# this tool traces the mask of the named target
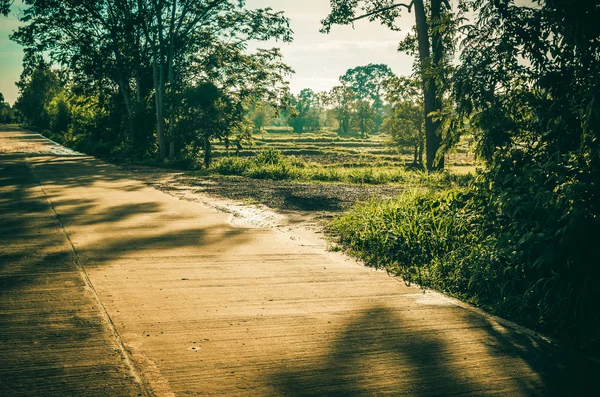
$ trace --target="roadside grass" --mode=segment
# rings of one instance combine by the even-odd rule
[[[407,282],[414,282],[421,286],[436,289],[472,303],[485,306],[495,312],[495,308],[485,304],[489,296],[501,292],[493,282],[497,277],[488,255],[489,249],[482,225],[482,216],[466,205],[470,190],[465,187],[455,187],[436,191],[428,188],[410,189],[395,199],[383,200],[373,200],[355,205],[352,210],[334,219],[327,227],[336,245],[364,261],[367,265],[385,269],[390,273],[401,277]]]
[[[373,200],[355,205],[351,210],[334,218],[326,227],[331,240],[330,245],[362,261],[368,266],[384,269],[390,274],[401,277],[405,282],[436,290],[482,308],[492,314],[497,314],[532,328],[548,330],[547,325],[540,322],[540,311],[536,304],[541,298],[526,280],[515,278],[502,266],[508,253],[501,246],[491,224],[485,218],[480,209],[473,205],[471,188],[460,187],[434,191],[430,189],[410,189],[395,199],[385,200]]]
[[[528,191],[511,202],[491,191],[484,172],[473,177],[468,184],[436,189],[427,184],[418,189],[407,189],[396,198],[385,200],[378,199],[356,204],[351,210],[333,219],[327,227],[333,245],[368,264],[423,287],[437,290],[480,307],[492,314],[496,314],[539,331],[561,337],[592,349],[597,348],[597,330],[596,326],[598,287],[590,282],[599,274],[585,269],[588,258],[598,257],[597,251],[568,252],[563,249],[568,238],[574,239],[584,221],[597,226],[576,200],[567,201],[571,207],[564,207],[555,191],[538,189],[536,193]],[[574,207],[580,223],[563,224],[564,214]],[[575,241],[590,243],[591,237],[582,232]],[[536,194],[546,200],[542,208],[532,199]],[[577,195],[579,190],[573,189],[564,194]]]

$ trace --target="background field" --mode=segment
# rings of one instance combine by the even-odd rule
[[[240,150],[238,156],[243,157],[252,156],[264,149],[275,149],[281,152],[285,157],[292,156],[295,160],[309,164],[314,164],[328,168],[374,168],[390,170],[400,167],[408,167],[412,162],[412,153],[408,150],[403,150],[388,143],[390,139],[387,134],[374,134],[365,139],[355,136],[340,136],[336,133],[327,130],[311,133],[296,134],[286,128],[269,128],[265,133],[253,135],[253,145]],[[474,171],[476,163],[472,148],[472,141],[471,137],[465,137],[446,157],[447,168],[451,173],[464,174]],[[219,143],[214,145],[214,155],[215,159],[227,157],[224,143]],[[234,155],[235,151],[230,148],[229,152],[230,156]]]

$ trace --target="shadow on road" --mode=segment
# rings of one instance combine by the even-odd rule
[[[78,395],[137,396],[140,392],[121,356],[114,338],[78,269],[76,257],[63,231],[63,225],[73,238],[83,265],[90,268],[113,264],[116,259],[150,249],[157,256],[208,243],[218,243],[224,251],[245,241],[247,235],[240,229],[217,227],[200,227],[192,222],[176,222],[183,216],[175,211],[162,218],[165,212],[161,205],[150,200],[133,204],[118,200],[118,194],[145,189],[141,183],[132,181],[111,166],[85,156],[50,157],[44,154],[20,153],[0,153],[0,292],[0,395],[23,396],[35,395],[54,396]],[[80,186],[90,190],[103,189],[97,198],[81,196]],[[52,202],[58,213],[58,218],[48,200]],[[38,177],[43,181],[43,191],[40,187]]]
[[[598,364],[544,343],[535,338],[515,332],[477,314],[462,309],[454,314],[452,319],[438,319],[442,323],[463,322],[471,337],[475,334],[477,338],[468,341],[467,350],[459,350],[456,346],[465,346],[463,328],[453,332],[439,332],[433,323],[429,332],[414,332],[419,320],[418,314],[382,307],[376,307],[358,314],[340,331],[327,354],[318,360],[304,361],[303,365],[287,362],[269,378],[281,396],[361,396],[380,395],[429,396],[468,396],[491,395],[522,396],[593,396],[598,386],[597,375],[600,369]]]

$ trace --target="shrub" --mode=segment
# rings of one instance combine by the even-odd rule
[[[250,166],[252,164],[246,159],[235,157],[226,157],[220,159],[212,165],[211,169],[216,172],[222,175],[243,175]]]
[[[272,148],[268,148],[260,151],[254,156],[254,163],[260,166],[263,165],[276,165],[282,163],[283,159],[283,155],[281,151]]]

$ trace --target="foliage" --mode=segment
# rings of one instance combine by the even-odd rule
[[[290,93],[289,98],[289,105],[291,109],[288,119],[288,123],[296,133],[300,133],[306,130],[315,130],[319,128],[320,121],[319,110],[319,101],[317,95],[310,89],[304,89],[296,96]]]
[[[8,16],[9,11],[12,4],[13,0],[0,0],[0,14],[4,15],[5,17]]]
[[[369,102],[364,100],[357,100],[353,105],[353,121],[356,128],[361,134],[362,138],[366,138],[368,134],[376,129],[378,116],[377,112]]]
[[[600,110],[597,105],[600,99],[600,29],[595,21],[600,15],[600,9],[587,1],[566,2],[561,0],[548,0],[534,8],[518,6],[511,1],[476,2],[480,16],[477,25],[468,34],[457,77],[455,94],[461,115],[468,118],[469,126],[475,131],[480,153],[486,160],[490,169],[488,181],[493,199],[512,210],[505,213],[507,227],[517,239],[537,243],[528,255],[537,255],[533,262],[547,272],[542,285],[549,286],[549,301],[541,308],[548,311],[551,304],[570,310],[570,314],[560,312],[565,321],[562,331],[572,336],[577,335],[583,344],[598,338],[599,319],[592,311],[592,300],[598,297],[598,257],[590,236],[597,235],[600,203]]]
[[[390,135],[392,146],[407,147],[412,148],[413,154],[413,164],[416,166],[423,166],[423,155],[425,140],[424,121],[424,115],[422,103],[418,93],[418,81],[415,79],[395,77],[387,80],[387,100],[392,104],[387,118],[382,122],[381,131]]]
[[[246,50],[248,41],[265,41],[271,38],[290,42],[292,33],[285,15],[269,8],[247,9],[244,1],[233,0],[215,1],[118,1],[114,0],[65,2],[27,0],[21,20],[24,24],[10,37],[25,47],[25,54],[22,92],[27,90],[32,70],[36,68],[42,54],[61,67],[71,95],[97,97],[98,103],[111,118],[109,140],[99,137],[93,139],[106,141],[116,152],[144,156],[148,153],[160,157],[186,157],[195,140],[178,126],[179,118],[187,118],[180,104],[189,89],[208,82],[219,88],[235,109],[250,98],[275,102],[287,92],[287,84],[282,78],[293,71],[281,61],[281,55],[277,49],[259,49],[251,53]],[[30,124],[47,128],[49,124],[31,112],[23,115]],[[213,137],[224,137],[238,132],[234,129],[215,132]],[[54,92],[48,92],[48,98],[54,97]],[[151,123],[151,115],[155,115],[155,122]]]
[[[10,124],[15,123],[20,119],[15,109],[10,106],[10,104],[4,101],[4,97],[2,93],[0,93],[0,124]]]

